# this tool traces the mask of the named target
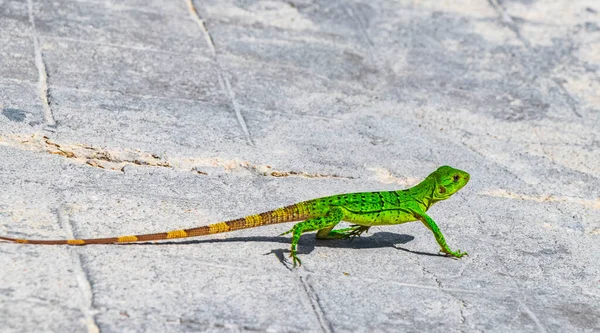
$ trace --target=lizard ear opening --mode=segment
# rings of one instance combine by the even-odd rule
[[[439,187],[439,192],[442,194],[446,193],[446,188],[442,186]]]

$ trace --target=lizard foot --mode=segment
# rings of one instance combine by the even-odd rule
[[[302,264],[301,260],[297,257],[296,252],[297,251],[292,251],[289,257],[292,258],[293,263],[293,267],[296,268],[296,267],[300,267]]]
[[[361,234],[368,231],[370,227],[366,226],[353,225],[349,228],[328,231],[328,234],[324,236],[320,236],[318,232],[317,238],[322,239],[348,239],[352,240],[356,237],[360,237]]]
[[[440,252],[442,252],[451,257],[460,258],[469,254],[466,252],[462,252],[460,249],[456,251],[447,250],[441,249]]]
[[[369,226],[365,226],[353,225],[351,230],[345,234],[343,238],[346,239],[350,239],[350,241],[354,240],[354,238],[362,236],[361,235],[361,234],[368,231],[370,227]]]

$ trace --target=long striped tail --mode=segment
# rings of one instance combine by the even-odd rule
[[[280,208],[270,211],[237,219],[227,221],[194,228],[175,230],[167,232],[104,238],[83,239],[43,240],[21,239],[5,237],[0,237],[1,240],[19,243],[47,245],[74,245],[107,244],[154,241],[201,236],[267,225],[297,221],[310,217],[308,211],[305,207],[304,203],[301,203]]]

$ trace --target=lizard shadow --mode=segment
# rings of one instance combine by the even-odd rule
[[[343,239],[316,239],[313,234],[304,234],[300,239],[298,244],[299,248],[298,254],[308,254],[312,252],[317,244],[324,247],[361,249],[362,248],[373,248],[396,247],[393,245],[399,243],[404,244],[413,240],[414,236],[402,234],[398,234],[386,232],[378,232],[366,237],[357,237],[353,240]],[[122,246],[154,246],[177,245],[188,245],[210,243],[251,242],[272,242],[290,244],[291,238],[282,236],[250,236],[248,237],[233,237],[218,239],[202,239],[179,241],[145,242],[116,244]]]
[[[431,256],[446,256],[445,254],[416,251],[411,250],[395,245],[398,244],[405,244],[413,240],[414,236],[403,234],[398,234],[387,232],[378,232],[366,237],[358,237],[350,240],[346,239],[318,239],[314,237],[310,238],[301,238],[298,244],[298,254],[302,255],[311,253],[316,246],[322,247],[360,249],[377,248],[384,248],[389,247],[418,255]],[[283,265],[289,268],[288,260],[286,260],[285,253],[290,253],[289,249],[275,249],[263,255],[269,255],[274,254]],[[289,239],[285,238],[284,242],[289,244]]]
[[[302,255],[309,254],[314,250],[316,246],[322,247],[360,249],[364,249],[385,248],[389,247],[415,254],[427,256],[446,256],[438,253],[432,253],[409,250],[396,245],[399,244],[405,244],[413,240],[415,236],[385,232],[377,232],[365,237],[357,237],[351,240],[345,239],[330,239],[324,240],[315,238],[313,234],[307,234],[302,236],[298,244],[298,254]],[[290,238],[281,236],[252,236],[248,237],[234,237],[219,239],[202,239],[181,241],[151,242],[120,244],[126,246],[146,246],[150,245],[154,246],[177,245],[203,244],[239,242],[272,242],[290,244]],[[274,254],[283,265],[287,266],[287,262],[285,253],[290,253],[289,249],[275,249],[263,255],[269,255]]]

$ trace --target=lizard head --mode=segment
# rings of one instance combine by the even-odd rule
[[[429,176],[434,178],[436,184],[433,196],[436,201],[447,199],[467,184],[471,176],[467,172],[453,168],[449,166],[441,166]]]

